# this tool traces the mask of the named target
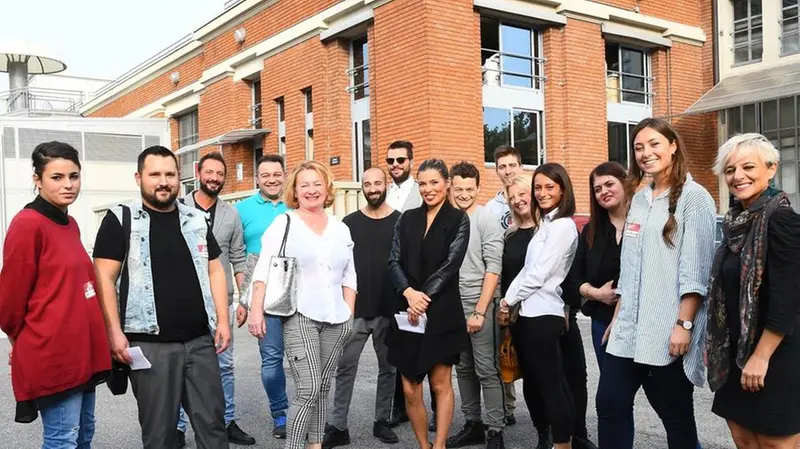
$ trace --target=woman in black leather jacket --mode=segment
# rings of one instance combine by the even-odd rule
[[[454,394],[452,384],[452,367],[459,362],[459,354],[470,345],[459,290],[459,270],[465,255],[469,238],[469,218],[465,213],[454,208],[447,200],[447,193],[450,183],[448,170],[444,162],[437,159],[429,159],[420,164],[417,180],[424,203],[421,207],[407,211],[399,219],[396,226],[389,263],[389,271],[397,299],[394,312],[406,312],[411,323],[417,326],[425,325],[423,334],[400,330],[395,320],[388,341],[388,359],[402,375],[408,415],[421,449],[444,449],[454,410]],[[437,406],[436,414],[437,424],[435,443],[431,444],[428,437],[427,418],[422,395],[422,380],[429,375]]]

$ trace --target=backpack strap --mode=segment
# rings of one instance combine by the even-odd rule
[[[122,223],[125,245],[125,258],[122,265],[121,279],[119,291],[119,317],[121,326],[124,331],[125,324],[129,286],[129,281],[128,258],[130,248],[131,228],[131,211],[129,207],[121,204],[122,212]]]

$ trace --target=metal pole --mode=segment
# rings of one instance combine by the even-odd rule
[[[28,71],[27,62],[8,62],[9,88],[11,92],[12,100],[9,106],[9,112],[13,112],[19,110],[26,110],[28,107]]]
[[[6,180],[5,165],[5,150],[3,147],[3,128],[0,126],[0,269],[2,269],[3,261],[3,256],[2,258],[6,231],[6,198],[7,190],[5,184]]]

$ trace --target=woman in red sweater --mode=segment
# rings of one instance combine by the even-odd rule
[[[77,200],[81,185],[81,169],[78,152],[67,143],[49,142],[37,145],[32,155],[34,172],[33,179],[39,195],[14,217],[8,229],[0,274],[0,329],[8,335],[12,347],[9,355],[13,388],[17,403],[16,422],[33,422],[41,412],[43,427],[43,449],[89,448],[94,434],[95,387],[105,381],[111,366],[111,360],[101,311],[96,294],[96,284],[92,263],[80,240],[80,232],[76,221],[67,214],[67,207]]]

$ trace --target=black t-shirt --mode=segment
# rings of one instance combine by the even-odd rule
[[[157,319],[160,330],[159,335],[127,334],[130,341],[181,342],[192,340],[210,332],[201,289],[188,246],[180,230],[180,219],[177,209],[170,212],[160,212],[143,206],[150,218],[150,251]],[[120,261],[124,261],[126,245],[122,224],[110,210],[102,222],[96,238],[93,257]],[[220,257],[221,251],[209,227],[207,234],[207,245],[209,261]]]
[[[342,221],[350,228],[351,236],[354,242],[354,263],[358,281],[358,292],[355,307],[355,318],[372,318],[382,316],[392,317],[393,296],[391,282],[388,275],[388,261],[391,248],[395,224],[400,216],[400,212],[396,211],[381,219],[372,219],[359,210],[346,216]]]
[[[514,279],[524,267],[526,254],[529,243],[535,233],[535,229],[532,227],[525,229],[518,229],[506,239],[502,259],[501,294],[503,298]]]
[[[215,217],[217,206],[217,201],[214,202],[209,209],[204,209],[197,201],[195,197],[194,202],[196,208],[200,210],[209,214],[209,217],[207,221],[210,229],[213,229]],[[193,193],[193,197],[197,194],[195,193],[197,192]]]

